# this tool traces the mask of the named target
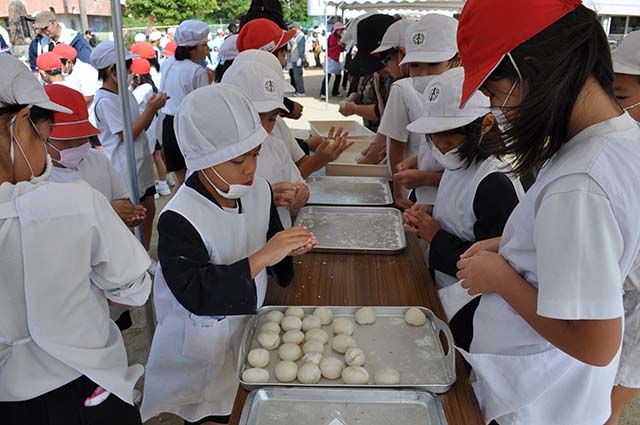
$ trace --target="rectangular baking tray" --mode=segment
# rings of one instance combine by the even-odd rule
[[[276,387],[289,387],[362,388],[373,389],[377,388],[414,389],[436,393],[447,392],[456,381],[454,346],[452,334],[447,325],[435,316],[431,310],[423,307],[418,307],[428,319],[424,326],[414,327],[406,324],[404,314],[409,307],[373,307],[377,316],[376,323],[369,325],[356,325],[353,336],[359,348],[363,350],[366,359],[364,366],[370,374],[370,383],[365,385],[345,385],[340,379],[328,380],[324,378],[317,384],[301,384],[297,380],[290,383],[279,383],[275,377],[275,366],[279,362],[278,349],[270,351],[271,359],[266,368],[270,375],[270,381],[264,384],[254,384],[243,381],[242,374],[247,364],[246,359],[249,352],[255,348],[260,348],[257,338],[259,331],[266,322],[266,314],[274,310],[284,311],[290,306],[266,306],[259,309],[256,315],[251,317],[245,327],[237,361],[237,379],[245,389],[251,390],[267,386]],[[373,383],[374,372],[384,367],[396,368],[400,375],[400,383],[395,385],[377,385]],[[353,318],[360,307],[333,306],[333,318],[346,317]],[[332,350],[333,324],[322,327],[330,336],[323,355],[341,358],[342,355]],[[317,306],[303,306],[306,315],[312,314]],[[440,339],[441,335],[445,338],[447,345],[447,352]],[[302,360],[298,360],[298,365],[302,365]]]
[[[386,163],[373,165],[371,164],[358,164],[357,159],[361,154],[370,144],[370,140],[366,141],[361,141],[357,140],[334,161],[329,163],[325,167],[325,174],[328,176],[346,176],[377,177],[389,180],[391,178],[388,165]]]
[[[305,226],[315,235],[319,242],[314,248],[314,252],[368,254],[382,254],[391,255],[401,253],[406,248],[406,240],[401,212],[397,209],[384,207],[347,207],[325,206],[309,206],[301,209],[296,218],[294,226]]]
[[[244,425],[365,425],[387,425],[391,424],[412,425],[448,425],[440,399],[428,392],[409,390],[386,390],[376,389],[357,391],[344,389],[280,388],[264,388],[251,392],[245,401],[239,424]]]
[[[349,132],[348,139],[357,138],[372,138],[375,134],[361,123],[354,120],[323,120],[321,121],[309,121],[310,129],[312,135],[315,136],[328,137],[329,132],[332,127],[336,130],[340,128]]]
[[[388,181],[382,178],[364,177],[346,177],[327,176],[323,177],[311,177],[307,178],[307,182],[310,192],[310,197],[307,204],[312,205],[366,206],[389,206],[393,204],[393,199]]]

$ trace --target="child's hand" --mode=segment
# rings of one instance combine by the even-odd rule
[[[472,257],[482,251],[487,251],[491,252],[498,253],[501,241],[501,237],[497,237],[495,238],[489,239],[481,241],[475,243],[460,256],[461,259]]]
[[[292,227],[278,233],[267,242],[267,243],[259,252],[264,258],[267,267],[272,266],[282,261],[285,257],[305,251],[309,246],[313,247],[317,242],[315,236],[307,229],[303,227]]]
[[[286,207],[290,207],[293,201],[297,191],[297,187],[296,184],[288,182],[280,182],[282,183],[277,183],[272,186],[275,206],[279,207],[283,206]]]
[[[309,198],[309,190],[306,184],[302,183],[296,183],[296,192],[289,209],[291,214],[294,216],[296,216],[301,208],[306,204]]]
[[[401,193],[401,194],[395,196],[394,198],[394,202],[395,206],[403,210],[407,210],[413,207],[414,203]]]
[[[513,269],[502,256],[496,253],[487,251],[480,251],[472,257],[461,259],[457,264],[459,271],[456,275],[458,279],[463,280],[462,287],[468,289],[468,294],[473,295],[494,292],[500,293],[500,289],[502,282],[508,280],[507,278],[517,273]]]
[[[416,234],[426,241],[430,243],[441,228],[439,222],[437,221],[422,208],[414,206],[404,212],[403,216],[404,222],[404,227],[406,231]]]
[[[344,130],[340,127],[334,136],[334,130],[332,127],[328,136],[316,149],[314,156],[324,164],[334,161],[345,151],[355,143],[346,141],[350,133],[342,131]],[[335,138],[335,141],[331,140]]]
[[[417,156],[413,156],[413,157],[408,158],[397,164],[396,168],[396,172],[400,172],[412,169],[416,169],[417,167]]]
[[[164,107],[167,101],[170,97],[163,92],[159,92],[155,94],[148,100],[146,108],[148,108],[155,113],[159,110]]]
[[[344,116],[350,116],[355,114],[355,108],[356,104],[354,102],[350,101],[344,101],[339,104],[339,113],[343,115]]]
[[[393,178],[395,182],[407,188],[412,189],[422,186],[422,171],[417,169],[405,169],[407,170],[400,171],[394,174]]]
[[[133,204],[130,200],[126,199],[119,199],[121,200],[116,200],[111,203],[112,207],[118,215],[128,227],[134,227],[138,225],[143,221],[146,216],[146,209],[142,206]]]

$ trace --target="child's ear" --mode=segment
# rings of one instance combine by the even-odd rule
[[[481,130],[481,135],[483,136],[485,135],[495,126],[496,122],[494,115],[491,113],[489,113],[483,118]]]

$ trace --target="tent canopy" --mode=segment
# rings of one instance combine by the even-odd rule
[[[328,0],[327,5],[333,6],[337,9],[345,11],[358,10],[366,11],[383,10],[436,10],[454,12],[460,12],[465,2],[464,0]]]

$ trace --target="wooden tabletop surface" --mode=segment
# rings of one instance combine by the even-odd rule
[[[295,260],[296,277],[293,284],[286,290],[270,283],[265,305],[270,305],[385,306],[423,306],[429,308],[440,318],[446,321],[445,315],[428,271],[416,238],[407,234],[407,249],[400,255],[388,256],[380,255],[308,254]],[[448,392],[440,395],[449,425],[484,425],[478,405],[460,359],[460,355],[456,354],[456,367],[457,381]],[[230,424],[235,425],[239,423],[244,401],[248,393],[240,387],[236,398]]]

